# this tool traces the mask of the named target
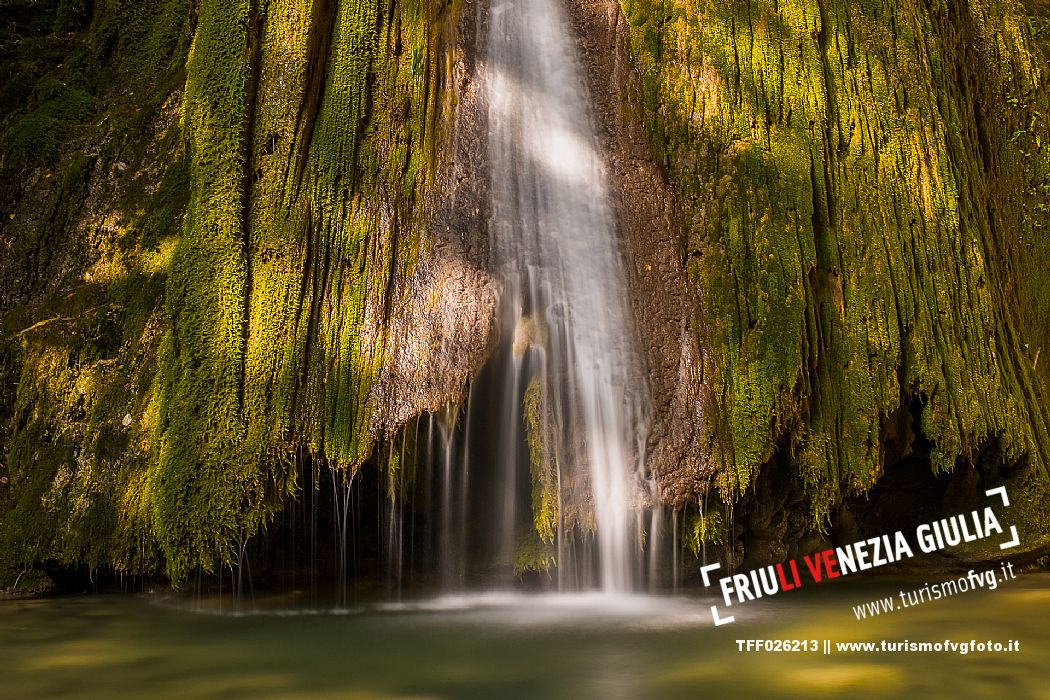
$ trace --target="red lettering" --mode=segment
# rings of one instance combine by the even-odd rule
[[[783,568],[783,564],[779,563],[776,565],[776,569],[780,584],[781,591],[788,591],[796,588],[796,585],[789,585],[785,577],[784,569]]]
[[[840,577],[841,573],[838,568],[838,562],[834,550],[828,550],[823,554],[824,562],[827,573],[828,579]]]
[[[815,559],[811,559],[810,555],[803,556],[808,569],[814,582],[820,582],[823,577],[823,573],[821,570],[821,560],[823,552],[814,555]]]

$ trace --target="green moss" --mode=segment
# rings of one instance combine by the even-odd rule
[[[243,224],[243,176],[248,110],[246,99],[251,56],[248,35],[249,2],[213,3],[202,6],[187,73],[183,118],[192,158],[189,204],[182,237],[175,250],[168,279],[167,310],[173,326],[171,341],[166,343],[158,390],[162,396],[155,483],[157,536],[168,558],[168,573],[178,583],[188,571],[199,566],[210,572],[215,555],[228,562],[233,542],[240,538],[243,522],[261,521],[265,513],[263,498],[264,474],[241,452],[245,422],[241,406],[245,291],[247,280]]]
[[[553,544],[557,531],[559,514],[558,509],[558,474],[554,454],[548,443],[551,433],[548,423],[550,416],[544,402],[544,391],[543,382],[540,377],[534,377],[529,383],[524,396],[524,412],[527,440],[529,446],[532,487],[532,508],[534,525],[536,532],[544,543]]]
[[[91,114],[94,101],[91,95],[83,88],[46,79],[40,81],[34,89],[32,101],[37,103],[37,107],[14,122],[7,131],[8,146],[7,153],[13,162],[9,167],[28,169],[54,164],[61,148],[69,136],[70,129],[84,122]]]
[[[3,146],[5,196],[11,196],[17,209],[11,254],[3,269],[21,284],[3,289],[7,299],[28,299],[3,317],[0,344],[4,375],[18,377],[10,401],[0,402],[0,427],[10,451],[4,465],[8,481],[0,490],[0,559],[29,565],[43,560],[154,572],[158,559],[151,472],[157,421],[157,396],[153,390],[158,346],[166,323],[163,312],[165,280],[188,197],[186,160],[179,123],[170,121],[173,72],[136,74],[117,100],[122,86],[86,52],[83,41],[70,37],[47,44],[38,65],[25,62],[34,78],[23,116],[10,122],[17,137]],[[86,33],[93,36],[105,30],[98,17]],[[23,204],[16,200],[35,182],[37,188]],[[12,166],[17,166],[15,187],[9,188]],[[92,94],[101,82],[101,100]]]
[[[155,479],[157,529],[175,581],[194,565],[206,569],[229,556],[232,544],[255,532],[296,488],[286,457],[300,444],[332,466],[353,473],[374,453],[379,439],[376,388],[383,371],[391,317],[396,311],[400,283],[412,273],[426,216],[425,194],[433,174],[434,66],[428,61],[438,41],[427,6],[414,3],[342,3],[333,18],[313,4],[313,15],[292,1],[264,6],[244,2],[201,10],[188,67],[184,119],[191,143],[190,199],[184,231],[168,280],[168,309],[174,329],[165,347],[163,380],[158,389],[161,433]],[[393,489],[411,488],[414,459],[404,437],[384,462]]]
[[[687,511],[685,526],[685,544],[694,555],[699,559],[705,545],[724,545],[727,541],[727,528],[721,513],[715,509],[704,513],[701,505],[699,509]]]
[[[195,12],[204,15],[210,3],[198,3],[199,9],[189,0],[161,0],[144,4],[133,0],[95,0],[89,40],[104,72],[124,78],[131,76],[152,76],[157,73],[181,69],[185,64],[187,49],[193,36],[192,31]],[[66,0],[75,4],[81,0]]]
[[[518,539],[515,549],[515,557],[513,570],[516,577],[520,577],[531,572],[539,572],[549,574],[557,565],[557,558],[552,543],[543,541],[537,537],[536,533],[531,530]]]
[[[887,420],[907,397],[919,402],[923,434],[934,443],[931,468],[942,472],[974,457],[989,440],[1002,441],[1006,464],[1027,453],[1045,475],[1048,415],[1033,360],[1047,329],[1029,310],[1047,316],[1040,266],[1043,214],[1039,209],[1042,166],[1016,167],[1048,135],[1037,104],[1046,105],[1045,57],[1036,55],[1021,8],[992,0],[957,8],[899,0],[883,6],[832,1],[667,4],[661,0],[622,0],[643,92],[638,102],[658,159],[666,161],[683,207],[690,278],[703,298],[707,319],[704,342],[716,354],[713,381],[721,411],[718,427],[723,495],[731,501],[752,485],[759,469],[783,445],[812,498],[814,520],[821,525],[844,493],[865,490],[881,475]]]
[[[411,501],[419,486],[418,471],[420,464],[420,458],[418,440],[418,420],[413,420],[408,423],[389,447],[385,468],[387,475],[387,497],[392,501]]]

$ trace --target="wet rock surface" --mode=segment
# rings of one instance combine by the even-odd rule
[[[637,118],[638,78],[631,62],[624,19],[618,3],[613,0],[573,0],[567,4],[591,94],[595,118],[612,191],[613,207],[624,243],[630,298],[621,301],[631,307],[645,356],[653,408],[646,462],[659,481],[662,501],[678,509],[706,490],[715,469],[711,456],[714,446],[710,424],[714,416],[709,386],[703,382],[706,358],[697,329],[704,323],[700,298],[690,287],[683,261],[685,255],[680,214],[664,169],[654,162],[644,128]]]

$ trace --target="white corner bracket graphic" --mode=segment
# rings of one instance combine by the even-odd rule
[[[994,495],[997,495],[1001,497],[1004,507],[1008,507],[1010,505],[1008,497],[1005,486],[1001,486],[986,491],[986,496],[990,497]]]
[[[716,570],[720,568],[720,563],[716,563],[710,565],[702,566],[700,571],[702,576],[705,587],[709,587],[711,584],[709,577],[709,572]]]
[[[715,626],[720,626],[725,624],[729,624],[735,621],[735,616],[728,616],[724,618],[721,618],[718,613],[717,606],[711,606],[711,611]]]
[[[1010,504],[1005,485],[991,489],[986,490],[986,496],[991,497],[997,494],[1002,500],[1004,507],[1008,507]],[[1010,525],[1010,531],[1012,538],[1011,540],[1000,544],[1000,549],[1005,550],[1020,545],[1019,533],[1015,525]]]
[[[705,587],[711,587],[711,582],[709,573],[721,568],[720,562],[710,565],[702,566],[700,570]],[[720,617],[716,606],[711,606],[711,610],[712,616],[715,626],[719,626],[731,623],[735,621],[735,616],[728,616],[724,618]]]

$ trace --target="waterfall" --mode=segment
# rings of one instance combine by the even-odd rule
[[[635,348],[634,329],[629,317],[623,267],[586,91],[563,9],[553,0],[495,1],[489,16],[486,74],[489,108],[489,162],[491,170],[491,214],[489,222],[492,266],[502,285],[500,318],[503,346],[495,361],[503,363],[498,414],[490,417],[500,448],[495,458],[504,472],[505,497],[501,504],[503,557],[512,557],[522,522],[520,487],[530,466],[523,399],[531,384],[538,383],[545,457],[554,464],[557,511],[557,569],[561,588],[598,588],[609,593],[633,591],[644,571],[640,511],[650,486],[643,481],[644,430],[648,397]]]

